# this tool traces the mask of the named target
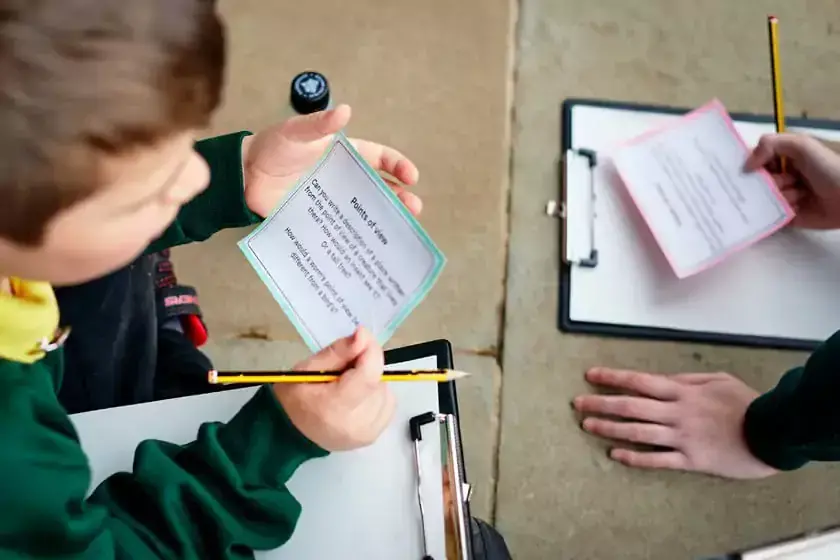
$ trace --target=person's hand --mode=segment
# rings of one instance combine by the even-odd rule
[[[396,401],[387,384],[381,381],[384,365],[384,357],[382,349],[371,334],[361,327],[353,335],[338,340],[315,355],[295,366],[296,371],[345,371],[336,382],[309,384],[274,384],[273,391],[291,421],[303,435],[324,449],[330,451],[343,451],[371,445],[387,427],[394,413]]]
[[[726,373],[686,373],[667,376],[631,371],[595,368],[586,373],[587,382],[625,393],[617,395],[582,395],[574,399],[573,404],[576,410],[586,416],[582,425],[587,432],[620,442],[610,452],[610,458],[631,467],[693,471],[735,479],[747,479],[767,477],[778,472],[752,455],[745,441],[742,430],[745,412],[758,393],[736,378]],[[654,446],[651,450],[634,449],[622,442]]]
[[[785,197],[798,214],[790,224],[800,228],[820,229],[831,229],[840,228],[840,155],[828,147],[824,142],[806,135],[785,133],[763,136],[745,164],[745,170],[755,170],[765,166],[770,172]],[[780,157],[786,157],[786,173],[780,173],[778,162]]]
[[[274,209],[284,195],[322,156],[333,136],[348,124],[352,111],[348,105],[341,105],[334,109],[307,115],[296,116],[260,132],[243,140],[243,170],[245,182],[245,199],[250,209],[264,218]],[[408,159],[395,149],[371,141],[352,139],[354,147],[376,171],[390,175],[382,176],[413,215],[419,215],[422,209],[422,203],[419,197],[404,188],[416,184],[419,174],[416,166]]]

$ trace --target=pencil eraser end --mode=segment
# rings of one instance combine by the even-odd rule
[[[778,22],[778,18],[776,16],[772,15],[768,15],[768,20],[771,22],[776,23]]]

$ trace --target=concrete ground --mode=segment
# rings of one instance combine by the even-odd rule
[[[220,4],[230,30],[231,54],[227,97],[212,132],[264,126],[281,118],[290,76],[306,68],[327,73],[337,97],[355,107],[350,133],[391,143],[412,157],[422,170],[419,191],[427,204],[422,221],[449,259],[447,270],[429,297],[398,332],[392,346],[445,336],[455,345],[457,366],[478,374],[459,387],[469,474],[476,487],[474,513],[497,522],[517,559],[663,559],[694,558],[840,521],[838,469],[819,465],[763,482],[729,482],[691,475],[632,471],[607,461],[604,444],[581,434],[568,402],[586,389],[581,375],[588,366],[601,364],[666,371],[731,371],[760,389],[770,388],[781,372],[804,357],[792,353],[684,344],[631,341],[567,335],[556,331],[558,224],[543,215],[545,201],[556,196],[560,102],[567,97],[587,97],[693,106],[718,96],[732,111],[771,111],[764,15],[773,12],[782,20],[783,63],[788,113],[840,119],[840,0],[746,2],[669,0],[622,1],[538,0],[445,0],[294,3],[226,0]],[[199,287],[212,336],[210,351],[219,366],[246,369],[289,364],[305,354],[305,347],[233,244],[243,232],[225,232],[204,245],[177,251],[178,274]]]

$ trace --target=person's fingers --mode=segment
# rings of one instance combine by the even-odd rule
[[[388,179],[384,178],[383,179],[402,202],[414,216],[419,216],[422,211],[423,205],[422,201],[420,197],[394,182]]]
[[[690,470],[688,458],[682,453],[677,451],[647,452],[618,448],[610,450],[610,458],[627,466],[638,468],[651,469]]]
[[[788,223],[791,227],[817,231],[822,230],[834,229],[837,227],[834,220],[821,213],[815,206],[810,199],[806,198],[795,208],[797,215]]]
[[[772,159],[764,165],[764,169],[772,175],[781,173],[780,159]]]
[[[788,189],[796,186],[798,180],[796,176],[789,173],[773,173],[772,177],[777,186],[781,190]]]
[[[585,377],[588,383],[629,391],[662,400],[676,400],[679,394],[679,385],[670,380],[667,376],[629,370],[595,367],[586,372]]]
[[[375,391],[382,388],[381,378],[384,368],[384,353],[372,334],[365,329],[360,328],[356,335],[364,340],[365,348],[355,361],[354,367],[345,371],[339,378],[337,390],[342,394],[340,398],[352,406],[359,405]]]
[[[590,433],[601,437],[629,442],[667,447],[676,447],[676,433],[673,428],[657,424],[650,423],[620,422],[591,417],[585,419],[582,424],[583,429]]]
[[[694,385],[698,385],[721,380],[727,376],[727,374],[719,373],[678,373],[670,376],[673,380],[683,384]]]
[[[352,111],[349,105],[343,104],[335,108],[306,115],[294,116],[283,124],[283,135],[285,139],[296,142],[313,142],[334,134],[346,127],[350,119]]]
[[[762,136],[757,145],[745,162],[744,167],[745,171],[754,171],[767,165],[773,160],[781,156],[784,156],[796,158],[802,153],[803,145],[809,141],[808,137],[797,134],[789,134],[771,134]]]
[[[370,335],[360,328],[351,335],[337,340],[314,355],[296,365],[293,369],[297,371],[312,371],[343,370],[352,364],[367,348],[370,343]]]
[[[394,395],[390,390],[386,384],[381,384],[382,398],[378,408],[378,412],[372,424],[372,431],[374,438],[381,434],[388,426],[393,418],[396,408],[396,399]]]
[[[400,199],[403,203],[415,217],[421,215],[423,208],[423,203],[421,198],[415,194],[407,191],[405,191],[398,195]]]
[[[766,139],[770,136],[762,136],[759,142],[748,156],[743,166],[745,171],[754,171],[765,166],[773,160],[774,154],[770,142]]]
[[[807,195],[806,191],[796,188],[785,188],[780,191],[790,206],[798,206],[802,199]]]
[[[401,182],[410,186],[416,184],[419,178],[419,171],[414,163],[396,149],[374,142],[358,139],[350,139],[356,149],[375,170],[388,173]]]
[[[620,395],[583,395],[575,398],[573,402],[575,408],[579,413],[607,416],[669,424],[676,420],[672,404],[650,398]]]

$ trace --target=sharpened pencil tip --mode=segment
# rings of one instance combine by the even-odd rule
[[[210,370],[208,373],[208,383],[212,384],[216,384],[218,380],[218,372],[215,370]]]
[[[471,374],[467,372],[456,370],[450,370],[447,376],[449,380],[455,380],[470,376]]]

